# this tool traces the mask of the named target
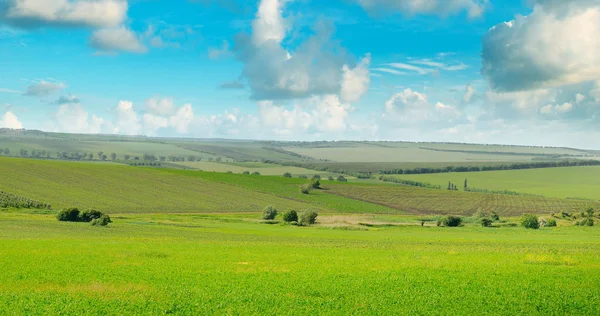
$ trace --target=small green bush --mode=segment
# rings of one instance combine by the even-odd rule
[[[321,180],[321,176],[317,174],[316,174],[311,178],[317,180]]]
[[[76,208],[68,208],[70,209],[65,209],[61,211],[57,214],[57,219],[60,221],[75,222],[79,221],[79,217],[80,211]]]
[[[576,226],[594,226],[595,222],[594,219],[590,218],[586,218],[582,220],[575,223]]]
[[[298,177],[298,178],[303,179],[307,179],[309,178],[305,175],[301,175],[299,176]]]
[[[556,220],[552,219],[549,219],[546,223],[545,227],[556,227],[557,225],[557,224]]]
[[[538,216],[531,214],[526,214],[522,216],[521,221],[521,226],[526,228],[529,229],[539,229],[540,225]]]
[[[108,226],[108,224],[112,223],[112,220],[111,220],[109,215],[108,215],[105,214],[100,217],[91,221],[91,225],[94,226]]]
[[[498,214],[494,211],[492,211],[490,218],[494,221],[500,221],[500,218]]]
[[[461,226],[463,220],[461,217],[455,216],[446,216],[442,221],[443,226],[448,227],[457,227]]]
[[[303,194],[310,194],[310,192],[313,188],[312,184],[311,183],[307,183],[301,186],[300,185],[300,189]]]
[[[91,222],[92,220],[100,218],[103,214],[104,215],[102,212],[95,210],[89,209],[84,211],[79,214],[79,221],[84,222]]]
[[[491,227],[493,222],[493,220],[489,218],[481,218],[480,222],[483,227]]]
[[[250,171],[245,171],[241,174],[246,175],[250,175]]]
[[[292,178],[292,174],[288,172],[287,172],[283,174],[283,177],[288,178]]]
[[[256,171],[251,174],[257,176],[261,175],[259,172]]]
[[[299,218],[298,223],[301,226],[308,226],[312,225],[316,223],[316,218],[318,217],[318,213],[314,211],[310,210],[305,210],[300,214]]]
[[[263,211],[263,219],[266,220],[274,220],[277,215],[277,211],[275,207],[271,206],[267,206]]]
[[[320,180],[318,179],[313,178],[310,183],[313,189],[319,189],[320,187]]]
[[[296,211],[295,210],[291,210],[289,211],[284,213],[283,216],[283,221],[289,223],[294,222],[298,222],[298,215]]]
[[[347,180],[343,175],[342,177],[341,175],[337,177],[337,181],[342,182],[347,182]]]
[[[333,176],[329,176],[328,179],[330,181],[334,181],[334,177]]]

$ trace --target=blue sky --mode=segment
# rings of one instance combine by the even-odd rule
[[[386,140],[441,141],[597,147],[600,85],[600,0],[429,0],[341,0],[337,1],[291,0],[240,1],[236,0],[0,0],[0,127],[83,133],[138,134],[157,136],[208,137],[296,140]]]

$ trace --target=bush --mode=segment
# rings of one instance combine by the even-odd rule
[[[271,206],[267,206],[263,211],[263,219],[266,220],[274,220],[277,215],[277,211],[275,207]]]
[[[57,214],[57,219],[60,221],[76,222],[79,221],[79,217],[80,211],[76,208],[71,208],[63,210]]]
[[[546,223],[545,227],[556,227],[557,225],[557,224],[556,220],[552,219],[549,219]]]
[[[261,175],[259,172],[256,171],[251,174],[257,176]]]
[[[90,222],[95,219],[97,219],[104,215],[102,212],[96,210],[88,209],[90,210],[86,210],[80,213],[79,217],[79,221],[84,222]]]
[[[316,174],[311,178],[317,180],[321,180],[321,176],[317,174]]]
[[[591,218],[586,218],[582,220],[575,223],[576,226],[594,226],[595,223],[593,219]]]
[[[300,185],[300,189],[303,194],[309,194],[310,192],[313,188],[311,183],[307,183],[301,186]]]
[[[301,175],[297,178],[303,179],[307,179],[309,178],[305,175]]]
[[[312,225],[316,223],[316,218],[318,217],[318,213],[314,211],[310,210],[305,210],[300,214],[299,218],[298,223],[301,226],[308,226]]]
[[[318,179],[313,178],[310,183],[311,187],[314,189],[319,189],[320,187],[320,180]]]
[[[291,210],[289,211],[284,213],[283,216],[283,221],[286,222],[290,223],[293,222],[298,222],[298,215],[296,211],[295,210]]]
[[[526,228],[529,229],[539,229],[540,226],[539,219],[536,215],[530,214],[524,214],[521,220],[521,226]]]
[[[347,182],[347,180],[343,175],[342,177],[341,175],[337,177],[337,181],[342,182]]]
[[[442,221],[443,226],[448,227],[457,227],[461,226],[462,222],[463,221],[461,217],[455,216],[446,216]]]
[[[493,222],[493,220],[489,218],[481,218],[480,222],[483,227],[491,227]]]
[[[283,177],[288,178],[292,178],[292,174],[288,172],[287,172],[283,174]]]
[[[334,181],[334,180],[333,176],[329,176],[328,179],[330,181]]]
[[[250,172],[249,171],[245,171],[241,174],[248,175],[250,175]]]
[[[109,215],[108,215],[105,214],[100,217],[91,221],[91,225],[94,226],[108,226],[109,223],[112,223],[112,220],[111,220]]]
[[[490,216],[492,220],[498,222],[496,221],[500,221],[500,218],[498,214],[494,211],[492,211],[491,216]]]

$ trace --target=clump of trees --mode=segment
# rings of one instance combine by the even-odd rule
[[[86,210],[82,212],[77,208],[69,208],[60,211],[57,215],[57,219],[60,221],[69,222],[80,222],[91,223],[92,226],[106,226],[112,222],[110,216],[99,211],[91,209]]]
[[[390,176],[380,175],[379,178],[380,181],[389,182],[395,183],[408,186],[419,187],[433,189],[441,189],[441,186],[428,183],[410,180],[406,180],[400,179],[394,176]]]
[[[318,216],[318,213],[312,210],[303,210],[299,216],[298,223],[299,226],[309,226],[315,224]]]
[[[294,223],[298,222],[298,215],[296,211],[294,210],[290,210],[286,212],[285,212],[282,217],[283,217],[283,221],[287,223]]]
[[[264,208],[263,213],[263,219],[266,220],[274,220],[276,217],[278,213],[277,209],[275,207],[271,206],[268,206]]]
[[[594,218],[594,214],[595,212],[593,208],[589,208],[582,212],[581,215],[582,219],[574,224],[577,226],[594,226],[595,222]]]
[[[288,178],[292,178],[292,174],[288,172],[287,172],[283,174],[283,177]]]
[[[437,222],[437,226],[452,227],[459,227],[461,226],[463,222],[463,218],[458,216],[449,215],[444,217]]]
[[[540,224],[538,216],[533,214],[524,214],[521,219],[521,226],[528,229],[538,229],[540,228]]]
[[[342,182],[348,182],[346,178],[343,176],[341,175],[337,177],[337,181]]]

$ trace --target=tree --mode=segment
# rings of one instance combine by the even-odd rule
[[[113,153],[111,154],[111,158],[114,162],[117,158],[117,154],[116,153]]]
[[[124,158],[126,161],[130,160],[131,156],[128,154],[126,154],[125,153]]]
[[[539,219],[536,215],[530,214],[524,214],[522,217],[521,222],[521,226],[526,228],[529,229],[539,229],[540,226]]]
[[[160,159],[161,162],[165,162],[166,161],[166,157],[165,156],[161,156]]]
[[[193,162],[196,161],[196,156],[191,155],[190,156],[189,155],[187,159],[189,162]]]
[[[468,186],[468,182],[467,178],[465,178],[464,185],[464,189],[467,190]]]
[[[452,183],[450,182],[448,182],[448,186],[447,190],[452,190]]]
[[[300,214],[299,218],[298,223],[301,226],[309,226],[315,224],[318,216],[318,213],[314,211],[310,210],[305,210]]]
[[[288,178],[292,178],[292,174],[288,172],[287,172],[283,174],[283,177]]]
[[[88,156],[89,160],[93,160],[94,155],[92,154],[94,153],[89,153]]]
[[[334,177],[333,176],[329,176],[328,179],[330,181],[334,181]]]
[[[343,175],[342,177],[341,175],[337,177],[337,181],[342,182],[347,182],[347,180]]]
[[[277,210],[275,207],[271,206],[267,206],[263,211],[263,219],[266,220],[274,220],[277,215]]]
[[[587,217],[593,217],[594,215],[594,210],[591,206],[590,208],[586,209],[585,213]]]
[[[102,161],[106,161],[108,157],[106,155],[102,155],[101,158]]]
[[[298,220],[298,215],[296,211],[295,210],[291,210],[289,211],[284,213],[283,216],[283,221],[286,222],[290,223],[291,222],[297,222]]]
[[[315,174],[312,178],[312,179],[321,180],[321,176],[317,174]]]
[[[9,148],[5,148],[4,151],[5,155],[10,155],[10,149]]]

